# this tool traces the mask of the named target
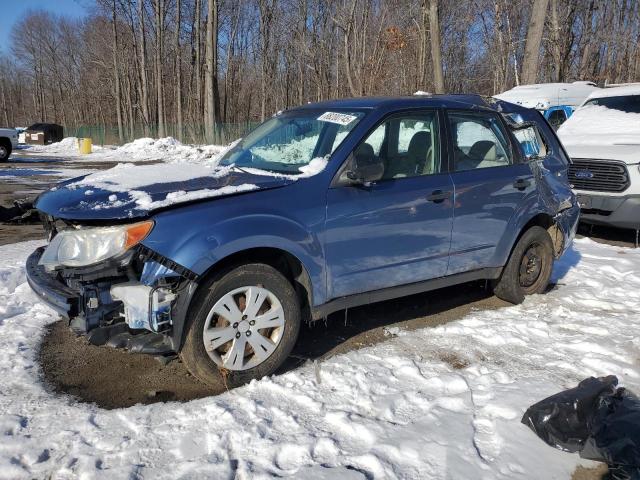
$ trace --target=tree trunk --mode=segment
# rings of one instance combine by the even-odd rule
[[[177,132],[177,138],[181,143],[183,140],[183,128],[182,105],[182,75],[181,52],[180,34],[181,26],[181,0],[176,0],[176,28],[174,45],[175,43],[175,59],[176,81],[176,110]]]
[[[532,7],[527,34],[522,70],[522,75],[521,79],[523,84],[532,84],[536,82],[539,65],[539,55],[542,38],[543,35],[549,0],[534,0]]]
[[[139,0],[138,5],[138,10],[140,33],[141,38],[139,43],[140,49],[140,72],[142,97],[141,101],[142,105],[141,106],[144,129],[145,136],[150,136],[150,131],[149,126],[150,122],[148,98],[148,84],[146,52],[146,31],[144,19],[144,14],[143,1]]]
[[[207,142],[212,143],[215,141],[215,128],[219,120],[219,96],[217,66],[217,51],[218,47],[217,43],[218,29],[218,0],[208,0],[206,40],[206,60],[205,83],[205,95],[206,99],[205,108],[205,134]]]
[[[162,138],[166,136],[165,125],[164,104],[163,71],[163,48],[164,26],[164,0],[155,0],[155,9],[156,42],[155,55],[156,85],[158,128],[158,137]]]
[[[430,37],[432,63],[433,67],[434,87],[435,93],[444,93],[445,89],[444,82],[444,78],[441,55],[441,45],[438,6],[438,0],[430,0],[429,11]]]
[[[198,129],[199,135],[202,135],[202,126],[204,107],[203,109],[202,94],[202,73],[201,69],[202,65],[201,40],[201,13],[202,7],[201,0],[195,0],[195,6],[196,10],[195,15],[195,22],[196,26],[195,33],[195,67],[196,89],[195,121],[199,124]]]
[[[120,74],[118,56],[118,34],[117,29],[116,6],[116,0],[113,0],[112,7],[112,27],[113,43],[112,47],[113,53],[113,67],[115,78],[115,94],[116,112],[118,128],[118,136],[120,144],[124,143],[121,95]]]

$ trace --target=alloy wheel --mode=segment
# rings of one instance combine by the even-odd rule
[[[262,363],[273,354],[281,340],[285,324],[284,310],[278,298],[270,291],[260,286],[248,286],[235,289],[222,296],[211,309],[206,319],[203,334],[204,347],[210,358],[220,367],[234,371],[250,369]]]

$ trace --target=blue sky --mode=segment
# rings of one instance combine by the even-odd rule
[[[84,16],[93,4],[93,0],[0,0],[0,9],[2,20],[0,23],[0,50],[6,52],[10,50],[10,33],[13,26],[28,10],[46,10],[63,15],[78,17]]]

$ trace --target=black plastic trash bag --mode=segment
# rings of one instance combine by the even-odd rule
[[[558,449],[570,452],[578,452],[582,458],[605,462],[609,465],[610,478],[617,480],[640,480],[640,399],[624,388],[616,388],[618,381],[614,375],[600,378],[591,377],[579,383],[577,387],[561,392],[531,406],[524,414],[521,422],[530,427],[546,443]]]

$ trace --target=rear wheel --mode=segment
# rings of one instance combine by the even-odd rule
[[[289,281],[274,268],[263,264],[250,264],[235,268],[219,278],[213,279],[195,298],[190,322],[181,354],[181,358],[191,373],[201,380],[213,386],[218,386],[223,383],[230,388],[273,373],[287,358],[297,339],[300,326],[300,306],[295,292]]]
[[[517,243],[512,252],[499,280],[495,283],[494,290],[495,295],[502,299],[516,304],[521,303],[526,295],[543,293],[547,288],[552,271],[554,258],[552,241],[548,233],[543,227],[533,226],[524,233]]]

